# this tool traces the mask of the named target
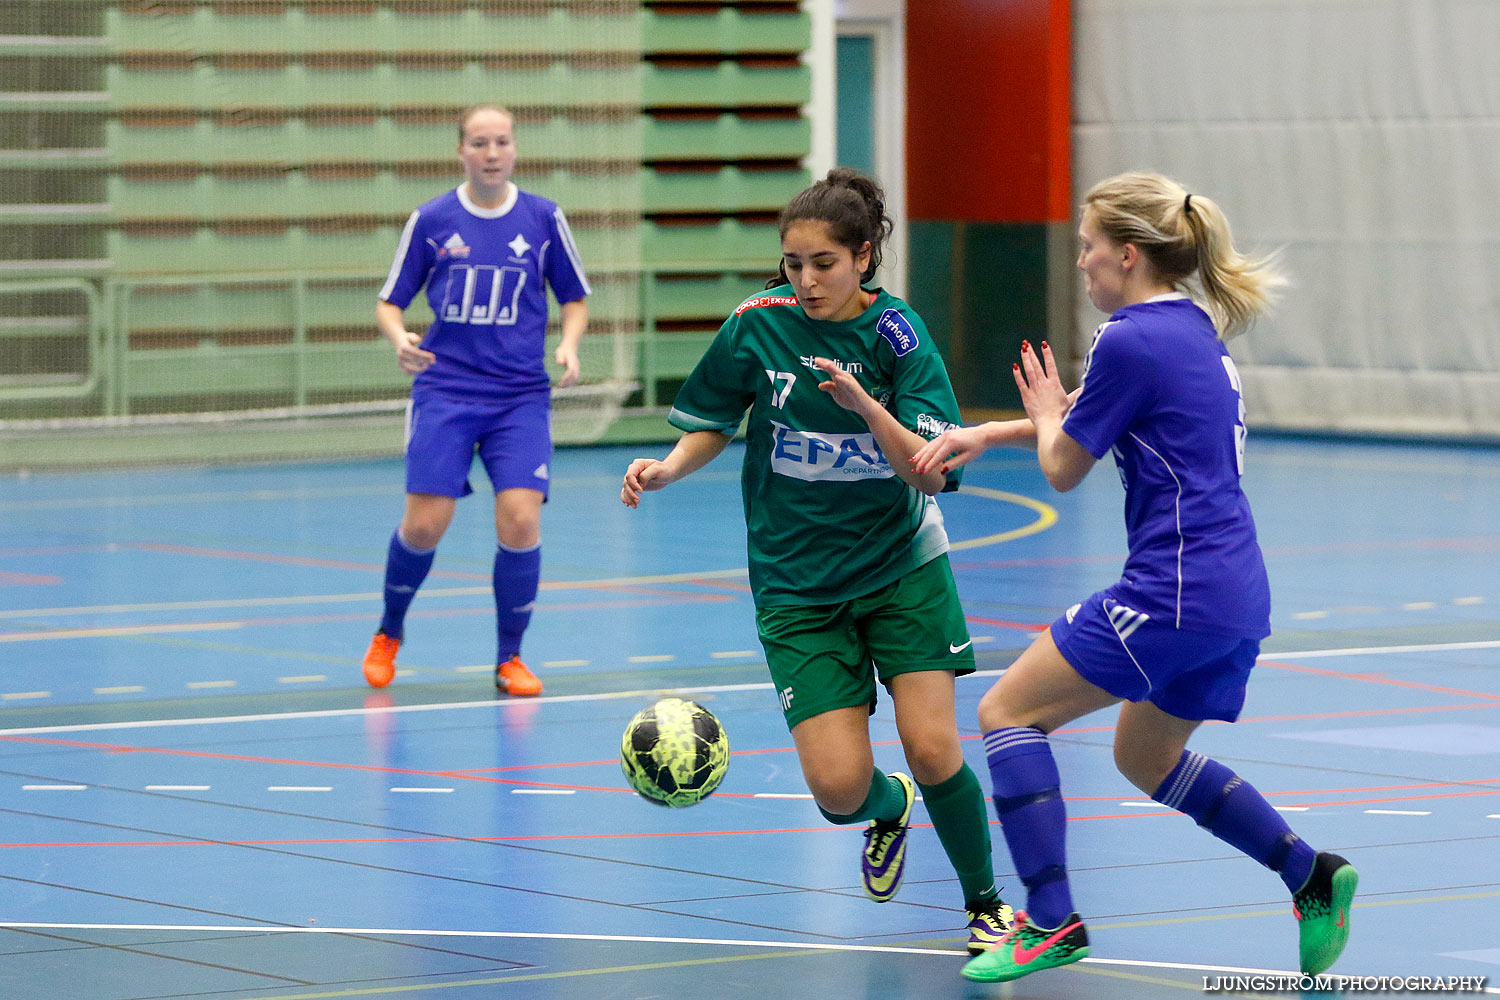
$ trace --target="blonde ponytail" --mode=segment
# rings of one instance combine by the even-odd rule
[[[1286,283],[1272,256],[1250,257],[1235,250],[1228,220],[1217,204],[1207,197],[1188,192],[1182,185],[1160,174],[1136,172],[1117,175],[1095,185],[1084,197],[1083,208],[1093,210],[1101,232],[1114,244],[1135,244],[1163,279],[1190,296],[1194,290],[1189,283],[1195,278],[1208,312],[1224,340],[1243,332],[1272,306],[1276,291]]]

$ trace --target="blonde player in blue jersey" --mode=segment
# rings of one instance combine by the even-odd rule
[[[806,780],[821,812],[832,824],[867,824],[861,871],[866,895],[880,903],[895,897],[904,873],[907,833],[917,788],[961,885],[970,954],[977,954],[1007,931],[1011,914],[995,887],[984,793],[962,754],[956,721],[954,676],[974,671],[973,650],[947,558],[948,540],[933,495],[958,486],[956,474],[911,472],[908,460],[929,438],[960,419],[944,364],[922,321],[905,302],[880,289],[868,289],[891,227],[878,184],[840,167],[793,199],[780,216],[782,277],[737,307],[681,389],[668,420],[685,432],[665,460],[636,459],[625,474],[620,498],[628,507],[701,467],[723,451],[749,410],[741,487],[748,530],[749,572],[759,635]],[[910,774],[883,774],[873,761],[868,719],[875,706],[877,681],[888,689]]]
[[[1302,972],[1313,975],[1333,965],[1346,943],[1357,872],[1345,859],[1306,845],[1256,789],[1222,764],[1185,748],[1203,720],[1236,720],[1261,640],[1270,633],[1268,581],[1248,502],[1240,487],[1246,434],[1239,376],[1222,342],[1262,315],[1280,278],[1266,261],[1237,254],[1226,218],[1214,202],[1161,175],[1131,172],[1100,182],[1084,198],[1078,263],[1092,304],[1110,317],[1096,332],[1079,392],[1065,393],[1045,342],[1039,356],[1026,343],[1014,374],[1029,418],[949,430],[921,449],[911,466],[920,473],[956,468],[996,444],[1034,442],[1045,478],[1060,492],[1074,488],[1105,453],[1113,453],[1124,487],[1129,552],[1121,581],[1067,610],[1027,649],[984,696],[978,706],[996,807],[1014,863],[1028,890],[1028,904],[1008,937],[967,964],[962,973],[971,980],[996,983],[1076,961],[1088,954],[1088,936],[1071,899],[1065,861],[1065,810],[1047,733],[1083,715],[1123,701],[1113,741],[1116,764],[1130,782],[1278,874],[1293,897]],[[1196,285],[1207,311],[1185,293]]]
[[[467,480],[476,450],[495,491],[494,516],[498,543],[492,568],[497,620],[496,688],[520,697],[539,694],[543,686],[518,656],[538,588],[540,564],[540,511],[548,491],[551,452],[549,376],[545,366],[548,286],[560,304],[562,335],[553,360],[563,368],[558,386],[572,385],[579,376],[578,345],[586,326],[588,285],[570,229],[558,205],[517,188],[511,179],[516,159],[513,115],[498,105],[477,105],[460,117],[458,154],[466,176],[465,183],[415,210],[408,220],[376,310],[378,327],[391,342],[401,369],[415,377],[406,420],[406,509],[388,548],[384,614],[362,663],[369,684],[382,688],[393,678],[407,610],[432,564],[435,551],[453,516],[457,499],[473,491]],[[435,318],[424,336],[405,329],[403,311],[424,287]]]

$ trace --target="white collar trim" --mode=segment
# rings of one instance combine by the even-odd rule
[[[514,206],[518,198],[519,190],[513,182],[507,181],[507,195],[502,204],[495,208],[483,208],[474,203],[470,197],[468,190],[468,181],[461,185],[455,190],[462,205],[469,213],[481,218],[497,218],[505,216]]]

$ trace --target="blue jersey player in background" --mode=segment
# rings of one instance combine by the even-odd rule
[[[1114,758],[1123,775],[1153,799],[1189,815],[1208,831],[1279,874],[1294,899],[1302,972],[1313,975],[1330,967],[1345,947],[1357,872],[1342,858],[1307,846],[1256,789],[1222,764],[1185,748],[1203,720],[1234,721],[1242,708],[1247,680],[1269,628],[1269,586],[1250,508],[1240,487],[1245,431],[1240,379],[1220,337],[1240,332],[1265,310],[1280,278],[1266,262],[1236,253],[1226,219],[1215,203],[1160,175],[1135,173],[1107,179],[1089,191],[1083,204],[1078,262],[1091,302],[1110,317],[1096,332],[1079,391],[1065,393],[1045,342],[1039,357],[1026,343],[1014,374],[1029,418],[948,430],[912,458],[917,471],[969,462],[991,445],[1034,441],[1042,471],[1059,492],[1074,488],[1100,458],[1112,451],[1124,488],[1129,555],[1120,581],[1064,612],[1014,663],[980,701],[979,712],[995,802],[1009,850],[1028,891],[1028,905],[1008,936],[964,967],[967,979],[995,983],[1076,961],[1088,953],[1088,937],[1070,896],[1065,860],[1065,809],[1047,733],[1081,716],[1123,701],[1115,731]],[[1195,277],[1208,312],[1183,292]]]
[[[456,500],[472,491],[467,478],[476,450],[495,490],[496,551],[493,572],[498,638],[496,687],[513,695],[537,695],[543,686],[518,656],[540,581],[540,509],[547,496],[551,455],[549,375],[546,368],[547,286],[560,304],[562,336],[553,360],[564,369],[558,387],[573,385],[579,374],[578,346],[586,325],[589,288],[572,235],[560,207],[547,199],[518,189],[511,180],[516,158],[513,115],[497,105],[477,105],[460,118],[458,154],[467,177],[463,185],[419,207],[408,220],[376,309],[377,325],[393,345],[401,370],[415,376],[406,419],[406,496],[403,517],[389,544],[384,593],[384,614],[362,664],[369,684],[383,688],[393,677],[408,607],[432,564],[435,550],[454,515]],[[406,330],[403,311],[424,287],[435,318],[424,336]]]

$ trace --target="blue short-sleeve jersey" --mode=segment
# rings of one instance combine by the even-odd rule
[[[493,210],[474,205],[463,186],[424,204],[412,213],[403,231],[390,274],[378,297],[404,310],[424,287],[435,318],[420,344],[438,359],[415,379],[414,392],[434,391],[473,398],[506,398],[518,392],[545,390],[549,383],[544,351],[548,311],[545,288],[549,284],[559,304],[579,300],[591,293],[574,240],[561,209],[553,201],[511,186],[508,201]]]
[[[1245,436],[1244,411],[1238,374],[1208,315],[1188,298],[1174,294],[1123,307],[1099,327],[1088,355],[1081,392],[1065,419],[1063,430],[1097,459],[1112,450],[1124,488],[1129,554],[1116,595],[1131,608],[1171,627],[1260,639],[1269,634],[1270,593],[1250,506],[1240,486]]]

